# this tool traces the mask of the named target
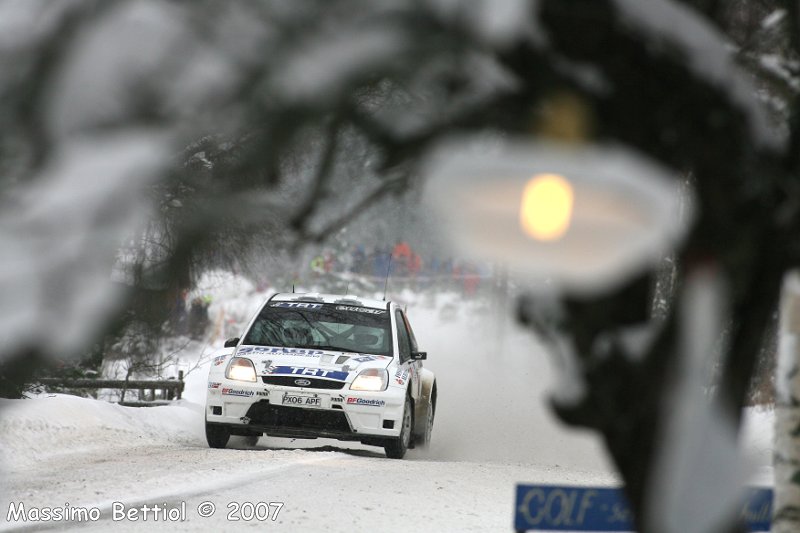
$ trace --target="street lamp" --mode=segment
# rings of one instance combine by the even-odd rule
[[[545,280],[571,291],[592,291],[616,284],[649,264],[654,264],[684,236],[690,217],[690,203],[686,194],[680,195],[680,183],[673,174],[646,158],[616,145],[570,144],[492,137],[450,142],[437,150],[427,167],[428,200],[440,215],[459,251],[480,259],[505,263],[512,271],[534,280]]]

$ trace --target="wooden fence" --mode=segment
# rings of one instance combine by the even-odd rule
[[[57,387],[69,389],[117,389],[123,391],[122,396],[123,400],[127,391],[139,390],[139,401],[119,401],[119,405],[138,407],[146,407],[169,404],[172,400],[180,400],[184,388],[183,371],[179,371],[178,379],[162,380],[139,380],[135,379],[125,380],[85,379],[53,378],[38,378],[38,382],[47,387]],[[160,399],[157,399],[156,391],[160,391]]]

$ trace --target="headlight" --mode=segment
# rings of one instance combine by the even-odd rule
[[[388,374],[386,370],[376,369],[365,369],[359,373],[359,374],[350,386],[350,390],[371,391],[382,391],[386,389],[388,385]]]
[[[226,371],[226,378],[234,380],[256,382],[257,380],[255,369],[252,361],[246,358],[234,357],[229,364]]]

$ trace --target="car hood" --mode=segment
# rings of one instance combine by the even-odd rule
[[[245,345],[238,347],[234,355],[238,357],[247,357],[255,363],[257,373],[261,375],[276,374],[292,374],[345,380],[350,372],[359,372],[367,368],[386,369],[392,361],[392,357],[380,355],[336,351],[281,347]]]

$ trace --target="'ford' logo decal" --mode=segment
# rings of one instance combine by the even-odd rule
[[[307,386],[311,384],[311,381],[307,379],[296,379],[295,381],[294,379],[294,384],[298,386],[303,387]]]

